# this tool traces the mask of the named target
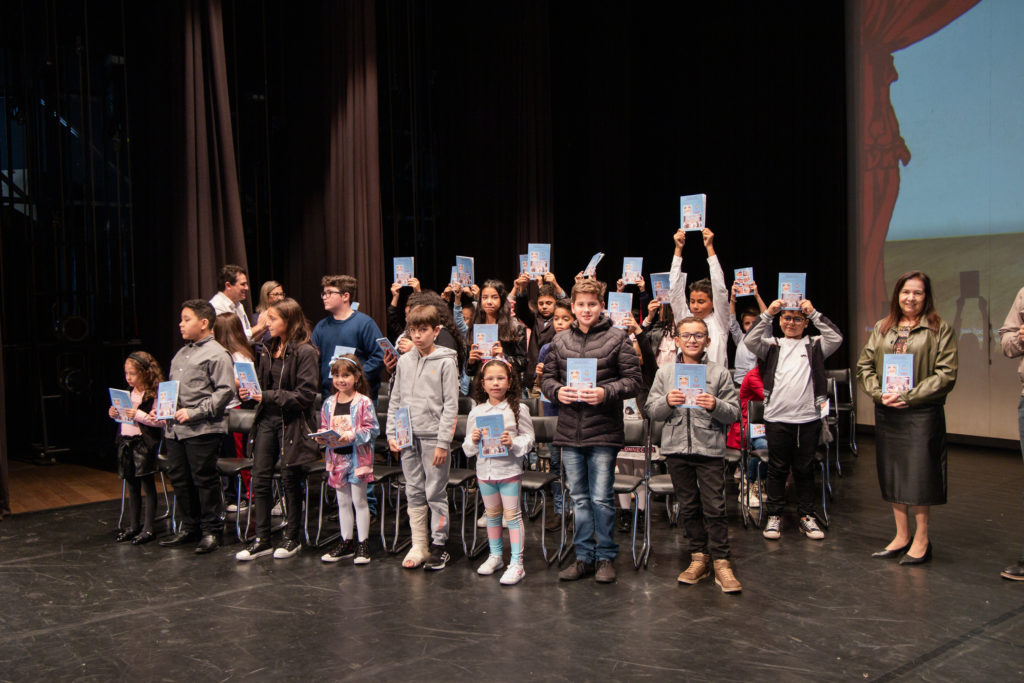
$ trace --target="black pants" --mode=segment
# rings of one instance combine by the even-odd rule
[[[174,489],[182,521],[182,530],[187,533],[201,530],[203,534],[221,535],[223,525],[220,515],[222,504],[220,485],[216,464],[223,438],[221,434],[206,434],[179,440],[166,438],[165,444],[169,475]]]
[[[696,455],[666,455],[666,464],[680,508],[680,514],[685,534],[689,542],[690,553],[709,553],[713,559],[730,559],[730,551],[726,513],[723,459]]]
[[[256,536],[263,540],[270,540],[272,527],[271,512],[273,500],[272,489],[273,473],[281,452],[280,437],[280,426],[272,424],[269,420],[262,420],[256,425],[253,447],[252,489],[253,505],[252,511],[254,519]],[[297,542],[301,540],[304,472],[300,466],[280,467],[282,487],[284,491],[287,523],[285,533],[286,537]]]
[[[785,506],[785,484],[791,469],[793,473],[799,515],[804,516],[814,516],[814,469],[816,465],[815,453],[820,436],[821,424],[820,419],[809,423],[795,424],[775,422],[765,422],[765,428],[769,451],[768,474],[766,485],[766,513],[770,516],[780,515]]]

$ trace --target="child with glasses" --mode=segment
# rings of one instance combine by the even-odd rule
[[[740,416],[737,393],[727,368],[708,359],[707,349],[712,344],[705,321],[688,316],[677,324],[675,340],[679,353],[678,362],[705,365],[705,386],[691,402],[697,405],[688,408],[686,392],[674,387],[675,363],[665,364],[657,372],[645,407],[652,420],[664,421],[661,447],[680,507],[680,515],[690,549],[691,565],[676,578],[680,583],[695,584],[714,573],[716,582],[725,593],[741,592],[741,585],[733,573],[729,543],[725,501],[725,481],[722,460],[726,451],[726,433],[730,424]]]
[[[744,339],[744,344],[764,363],[762,370],[765,429],[769,452],[766,511],[769,517],[762,535],[770,540],[781,536],[781,516],[785,503],[785,482],[792,469],[798,502],[799,528],[809,539],[822,540],[825,534],[816,523],[814,501],[814,455],[821,433],[820,409],[827,397],[824,360],[840,347],[843,337],[837,327],[814,308],[811,302],[805,299],[799,302],[799,310],[783,310],[784,301],[773,301]],[[780,312],[781,337],[772,336],[772,322]],[[814,324],[820,335],[805,336],[809,322]]]
[[[372,317],[351,308],[358,295],[358,283],[355,277],[347,275],[328,275],[321,279],[323,306],[328,315],[317,323],[311,337],[313,344],[320,350],[321,391],[325,400],[335,392],[330,371],[331,362],[336,356],[336,349],[340,346],[352,349],[360,362],[370,387],[370,398],[376,400],[380,384],[380,374],[383,361],[383,352],[376,340],[383,336]]]

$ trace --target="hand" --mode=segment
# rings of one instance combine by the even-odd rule
[[[395,353],[390,350],[385,352],[383,361],[386,369],[390,374],[394,374],[395,369],[398,361],[398,357]]]
[[[815,311],[813,306],[809,300],[805,299],[800,302],[800,308],[804,315],[809,318]]]
[[[514,282],[514,289],[521,292],[526,292],[529,286],[530,278],[527,274],[520,274]]]
[[[712,248],[713,246],[714,233],[708,228],[704,228],[702,231],[702,237],[705,248]]]
[[[450,304],[452,302],[453,294],[453,284],[450,284],[445,287],[440,296]]]
[[[682,405],[685,401],[685,396],[682,391],[675,389],[668,392],[666,399],[670,406],[675,407]]]
[[[734,281],[730,289],[730,303],[734,303],[737,297],[736,291],[738,287],[738,283]]]
[[[312,439],[321,446],[325,446],[329,445],[328,440],[325,436],[318,436]]]
[[[468,363],[478,363],[482,360],[483,356],[482,352],[477,344],[472,344],[468,359]]]
[[[550,284],[557,285],[556,277],[553,272],[547,271],[543,277],[543,281]]]
[[[405,353],[411,350],[414,346],[414,345],[411,339],[403,336],[398,341],[396,348],[400,353]]]
[[[491,352],[493,357],[503,357],[503,350],[502,346],[500,342],[495,342],[492,346]]]
[[[347,445],[351,444],[355,437],[354,431],[350,430],[345,431],[340,433],[339,437],[336,441],[337,445]]]
[[[623,280],[620,278],[616,281],[616,291],[619,292],[623,292],[625,288],[625,284]]]
[[[599,405],[604,401],[605,391],[603,387],[596,387],[596,388],[580,390],[579,395],[581,401],[591,405]]]
[[[399,450],[398,443],[393,439],[388,439],[388,446],[390,451],[394,453],[398,453],[400,449]]]
[[[262,398],[263,398],[261,394],[250,393],[247,389],[241,388],[243,389],[239,389],[239,398],[243,401],[250,400],[254,400],[257,402],[262,402]]]
[[[418,278],[412,277],[409,281],[409,286],[411,286],[415,292],[420,292],[421,290],[420,282]]]
[[[662,304],[662,302],[656,299],[652,299],[648,305],[648,318],[653,319],[654,315],[659,311]]]
[[[754,297],[758,296],[758,289],[756,284],[757,283],[752,281],[750,284],[751,289],[751,293]]]
[[[110,406],[108,412],[108,416],[112,419],[117,419],[119,416],[117,410],[112,406]]]
[[[137,410],[133,408],[125,409],[125,417],[130,420],[134,420],[135,416],[136,416]]]
[[[646,289],[645,283],[645,279],[641,276],[635,283],[638,288],[639,292],[644,292]]]
[[[568,405],[577,402],[579,394],[578,391],[567,386],[563,386],[558,391],[556,396],[559,402]]]
[[[474,428],[470,434],[471,442],[475,444],[479,443],[481,436],[481,432],[479,428]]]
[[[895,408],[908,408],[907,404],[901,399],[900,399],[898,394],[892,393],[888,394],[883,394],[882,397],[883,405]]]
[[[623,321],[627,331],[634,334],[640,334],[644,329],[636,321],[633,317],[631,312],[624,316]]]
[[[471,291],[472,296],[475,300],[479,300],[480,294],[480,287],[474,283],[470,288],[470,293]]]
[[[188,422],[190,418],[189,414],[187,410],[183,408],[177,410],[174,414],[174,418],[177,422],[182,424]]]
[[[463,287],[460,283],[456,282],[450,284],[449,287],[450,291],[456,296],[454,297],[460,297],[462,292]]]
[[[714,396],[706,393],[700,393],[695,400],[696,404],[700,407],[710,411],[714,409],[716,404],[716,400]]]
[[[505,446],[508,447],[512,445],[512,437],[508,431],[503,431],[503,432],[500,438],[500,443]]]
[[[779,299],[776,299],[768,306],[767,311],[771,316],[775,316],[782,310],[783,306],[783,301]]]
[[[583,271],[579,271],[576,275],[574,279],[574,281],[578,283],[579,282],[585,280],[586,278]]]
[[[686,232],[680,228],[676,232],[673,236],[673,240],[676,248],[680,248],[680,249],[684,246],[686,237]]]
[[[537,363],[535,369],[535,374],[537,377],[541,377],[543,373],[544,364],[542,363]]]
[[[447,458],[447,450],[439,447],[435,447],[434,452],[432,464],[436,467],[438,467],[444,464]]]

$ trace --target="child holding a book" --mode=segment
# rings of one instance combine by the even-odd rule
[[[414,348],[401,356],[397,364],[388,410],[387,433],[390,450],[400,453],[406,484],[412,546],[403,561],[403,567],[411,569],[422,565],[431,570],[443,570],[450,558],[446,550],[450,522],[446,487],[450,463],[448,455],[454,433],[458,408],[459,378],[455,351],[435,345],[435,340],[441,329],[440,315],[434,306],[418,306],[409,311],[407,323]],[[401,407],[408,410],[412,430],[411,445],[400,449],[396,431],[396,414]],[[430,545],[428,549],[428,509],[430,516]]]
[[[124,366],[125,379],[130,389],[131,406],[120,416],[115,406],[110,408],[109,415],[113,420],[124,419],[130,421],[121,423],[117,440],[119,473],[127,487],[128,515],[127,524],[120,529],[115,537],[115,542],[130,542],[133,546],[150,542],[154,537],[153,529],[156,498],[154,475],[156,471],[156,457],[163,434],[163,424],[151,415],[158,385],[163,379],[162,370],[153,356],[144,351],[135,351],[126,358]]]
[[[343,354],[331,363],[332,378],[336,392],[322,404],[320,430],[334,430],[338,437],[318,437],[317,441],[326,447],[325,454],[329,485],[336,489],[341,539],[336,547],[321,557],[322,562],[332,563],[355,555],[354,565],[368,564],[371,560],[368,545],[370,513],[367,497],[367,484],[373,481],[373,461],[375,440],[380,431],[373,402],[368,396],[369,386],[359,361],[354,354]],[[352,540],[354,521],[359,545],[354,545]]]
[[[560,299],[554,304],[551,325],[554,330],[553,340],[555,335],[568,329],[574,320],[571,305],[567,299]],[[548,523],[547,530],[551,531],[560,528],[564,507],[561,483],[559,479],[552,484],[552,497],[554,509],[554,514]],[[550,470],[558,474],[561,470],[561,448],[552,444],[548,444]],[[535,376],[539,379],[543,374],[544,365],[552,342],[548,342],[539,349],[538,360],[535,370]],[[558,416],[558,404],[550,402],[542,393],[542,406],[543,415],[547,417]]]
[[[559,574],[560,580],[578,580],[594,573],[597,582],[608,583],[615,581],[614,560],[619,549],[614,540],[615,511],[613,493],[615,459],[624,442],[623,400],[636,396],[641,382],[638,357],[624,330],[613,327],[609,318],[602,314],[604,285],[594,279],[581,279],[573,288],[571,298],[576,321],[565,331],[555,335],[544,363],[541,390],[551,402],[560,404],[554,445],[562,447],[562,457],[574,506],[576,562]],[[586,389],[570,386],[569,360],[591,360],[595,383]]]
[[[479,372],[482,360],[494,357],[503,357],[509,362],[514,371],[522,375],[527,360],[526,328],[511,316],[506,289],[502,282],[492,279],[486,281],[480,289],[479,307],[475,312],[469,327],[468,339],[472,345],[467,364],[467,374],[473,378]],[[477,341],[479,336],[477,326],[482,324],[497,325],[498,339],[490,349],[482,348]]]
[[[726,431],[739,415],[737,393],[727,368],[708,359],[707,350],[711,343],[706,322],[691,316],[679,321],[675,338],[682,364],[704,364],[705,380],[703,390],[694,398],[695,406],[685,406],[686,396],[676,385],[677,364],[667,364],[658,369],[645,407],[652,420],[665,421],[661,447],[680,507],[682,522],[688,540],[691,557],[690,565],[677,577],[680,583],[695,584],[714,573],[716,583],[727,593],[738,592],[742,589],[732,570],[725,503],[725,485],[722,461],[726,451]]]
[[[524,528],[520,505],[520,493],[524,456],[534,444],[534,431],[528,407],[519,401],[521,391],[517,375],[505,359],[492,359],[484,364],[473,386],[473,398],[478,402],[467,417],[467,435],[462,447],[467,457],[477,456],[477,481],[485,504],[490,555],[476,571],[481,575],[490,575],[504,566],[502,543],[502,519],[509,530],[511,553],[510,563],[499,581],[504,585],[513,585],[521,581],[525,574],[522,558],[524,539]]]
[[[822,427],[820,410],[828,395],[824,360],[840,347],[843,337],[837,328],[805,299],[799,302],[799,310],[783,310],[784,301],[779,299],[772,302],[743,340],[744,344],[762,361],[761,378],[763,383],[765,430],[769,452],[766,511],[769,517],[762,535],[772,540],[780,538],[787,477],[792,469],[800,517],[799,528],[809,539],[820,540],[825,536],[815,520],[814,493],[814,454],[818,444]],[[780,311],[781,338],[772,336],[772,323]],[[813,323],[821,335],[804,336],[809,323]]]
[[[727,352],[729,328],[729,292],[725,284],[725,278],[713,244],[714,233],[705,227],[702,231],[702,238],[707,254],[707,260],[710,272],[710,279],[702,279],[690,284],[688,299],[686,295],[684,281],[681,276],[682,256],[686,232],[680,228],[673,237],[675,247],[670,272],[670,302],[676,321],[691,316],[706,322],[712,340],[707,352],[710,360],[728,368]]]
[[[555,304],[558,299],[565,297],[565,293],[557,282],[553,273],[549,272],[544,275],[543,283],[537,288],[536,302],[532,305],[530,300],[531,278],[526,274],[521,274],[515,281],[512,293],[514,297],[514,314],[530,331],[524,375],[525,384],[529,389],[533,386],[535,379],[534,369],[538,360],[540,348],[551,341],[555,333],[552,323]]]
[[[319,360],[316,348],[311,342],[302,309],[294,299],[286,298],[267,309],[267,322],[270,341],[262,347],[256,368],[262,395],[251,395],[245,387],[238,390],[242,400],[255,399],[257,406],[252,427],[249,433],[248,452],[253,461],[252,474],[252,515],[255,519],[256,538],[235,556],[238,561],[250,561],[272,553],[275,559],[286,559],[294,556],[301,547],[304,465],[319,460],[320,454],[316,443],[306,435],[316,430],[315,402],[319,387]],[[286,515],[285,539],[275,550],[271,541],[272,481],[276,464],[279,460]]]

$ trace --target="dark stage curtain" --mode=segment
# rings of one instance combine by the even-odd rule
[[[184,9],[184,151],[179,182],[183,183],[181,218],[177,223],[181,232],[173,238],[175,267],[172,282],[177,301],[195,297],[208,298],[217,290],[216,273],[225,262],[247,267],[232,125],[224,44],[222,6],[221,0],[187,0]]]
[[[355,0],[351,2],[327,2],[321,5],[323,52],[319,79],[309,81],[317,95],[306,102],[318,110],[311,115],[314,128],[308,139],[314,144],[327,144],[315,169],[306,176],[312,187],[306,189],[301,221],[294,233],[280,242],[287,251],[284,280],[290,293],[314,320],[322,314],[319,296],[321,274],[347,274],[358,278],[360,310],[383,323],[387,292],[382,241],[378,139],[378,108],[375,13],[373,0]],[[316,160],[315,149],[309,155]]]
[[[6,422],[6,395],[4,379],[4,354],[0,351],[0,520],[11,513],[9,486],[8,456]],[[2,339],[2,330],[0,330],[0,339]]]
[[[889,297],[884,278],[884,246],[900,184],[899,164],[907,165],[911,157],[910,151],[900,134],[899,123],[890,99],[890,86],[898,77],[891,54],[936,32],[973,7],[980,0],[864,0],[857,4],[860,45],[860,69],[861,105],[858,113],[859,171],[859,267],[865,274],[866,291],[861,292],[861,321],[873,321],[884,315]]]

